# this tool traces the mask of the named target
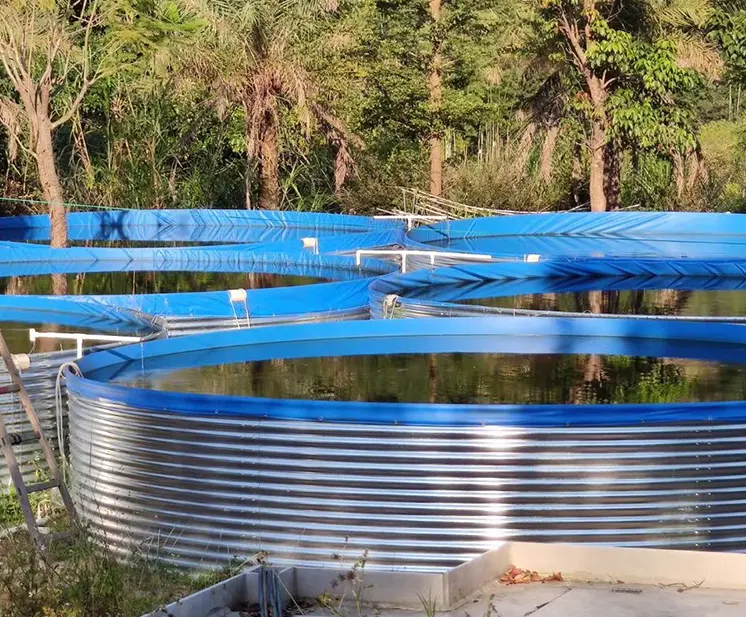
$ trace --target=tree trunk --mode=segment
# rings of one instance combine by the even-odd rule
[[[281,194],[279,172],[279,153],[277,123],[272,119],[267,122],[260,138],[260,152],[259,205],[260,209],[275,209],[279,207]]]
[[[677,198],[680,198],[684,190],[685,183],[685,179],[684,156],[679,152],[675,152],[672,154],[673,168],[673,173],[676,190]]]
[[[537,125],[533,122],[529,122],[524,130],[516,147],[514,155],[511,157],[513,168],[519,172],[523,173],[530,157],[537,129]]]
[[[429,192],[433,195],[438,196],[442,195],[443,161],[443,151],[442,138],[439,128],[430,136],[430,187]],[[435,121],[439,124],[439,114],[442,103],[442,85],[440,45],[439,41],[433,40],[433,55],[428,85],[430,106],[436,116]],[[430,0],[430,15],[435,26],[439,23],[441,15],[441,0]]]
[[[607,203],[608,210],[618,210],[621,206],[621,153],[612,140],[611,142],[606,145],[605,152],[605,192]]]
[[[348,162],[351,160],[348,152],[343,144],[337,143],[334,147],[334,192],[337,196],[341,195],[344,184],[349,172]]]
[[[39,125],[35,151],[40,181],[45,199],[49,205],[51,228],[51,246],[57,248],[66,248],[68,243],[67,230],[67,223],[62,189],[57,172],[52,140],[51,128],[48,123],[41,121]]]
[[[13,276],[8,279],[7,281],[5,293],[7,295],[27,295],[26,284],[26,279],[21,277]]]
[[[252,169],[253,159],[249,152],[247,152],[246,166],[244,182],[245,184],[244,191],[245,189],[245,207],[247,210],[253,208],[252,204],[251,193],[251,173]]]
[[[35,156],[44,197],[48,203],[51,229],[51,248],[64,248],[68,246],[67,222],[62,188],[58,177],[53,147],[51,127],[48,120],[40,120],[36,127]],[[55,274],[52,278],[54,295],[67,295],[67,279],[65,275]]]
[[[591,134],[590,141],[591,161],[590,184],[589,188],[591,212],[605,212],[607,209],[606,197],[604,187],[605,182],[604,171],[604,165],[606,141],[606,134],[603,121],[595,119],[591,122]]]
[[[583,200],[582,190],[584,187],[584,177],[582,159],[582,147],[580,143],[576,142],[574,145],[572,155],[571,181],[572,191],[572,195],[575,206],[580,206]]]
[[[540,155],[539,172],[540,176],[545,183],[551,182],[553,157],[560,130],[559,125],[552,125],[547,129],[542,147]]]
[[[443,160],[442,149],[442,141],[440,137],[436,135],[431,137],[430,142],[430,183],[429,192],[435,196],[440,196],[442,192]]]

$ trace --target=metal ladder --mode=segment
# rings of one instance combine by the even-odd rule
[[[71,522],[76,521],[73,503],[63,479],[53,451],[43,432],[40,422],[3,335],[0,331],[0,357],[7,368],[11,381],[10,385],[0,387],[0,394],[17,393],[33,430],[22,433],[8,433],[2,414],[0,412],[0,445],[19,500],[27,527],[32,538],[41,548],[54,540],[67,534],[42,534],[37,524],[29,499],[30,494],[57,488]],[[25,484],[13,447],[31,441],[39,441],[51,478],[47,481],[34,484]]]

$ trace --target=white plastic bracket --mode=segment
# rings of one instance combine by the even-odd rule
[[[302,237],[303,248],[312,250],[314,254],[319,254],[319,242],[317,237]]]

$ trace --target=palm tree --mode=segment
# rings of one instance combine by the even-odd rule
[[[210,86],[217,104],[241,106],[244,114],[244,135],[247,158],[246,179],[246,207],[251,208],[251,175],[256,166],[259,172],[259,208],[274,209],[280,205],[280,131],[283,120],[292,112],[308,138],[315,131],[327,139],[335,154],[335,187],[338,191],[353,168],[351,145],[361,145],[325,104],[297,52],[297,44],[320,19],[324,19],[337,6],[318,0],[181,0],[184,5],[201,16],[206,24],[200,56],[189,59],[186,69],[196,68]]]

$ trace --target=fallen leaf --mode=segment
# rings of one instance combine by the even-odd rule
[[[561,572],[554,573],[550,575],[544,576],[539,575],[536,571],[525,570],[517,567],[511,564],[509,568],[500,578],[500,582],[508,585],[523,584],[534,582],[561,582],[563,579]]]

